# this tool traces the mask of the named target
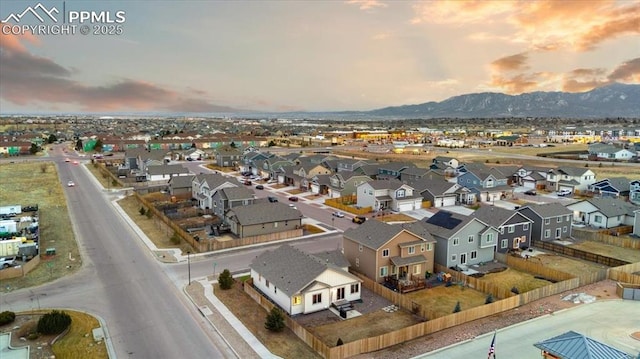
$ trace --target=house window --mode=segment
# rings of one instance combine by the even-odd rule
[[[412,246],[408,247],[408,254],[414,254],[415,252],[415,246]]]
[[[508,228],[508,233],[514,233],[515,231],[515,226],[513,225],[509,225]]]
[[[564,232],[562,233],[567,233],[567,226],[564,226],[562,230]]]
[[[427,251],[432,251],[433,249],[432,243],[428,243],[427,246]]]
[[[343,287],[341,287],[337,289],[337,300],[341,300],[345,298],[345,288]]]
[[[566,215],[565,220],[565,221],[569,222],[571,220],[570,216],[572,215]]]
[[[414,269],[413,274],[416,275],[420,274],[421,272],[421,266],[422,265],[418,264],[414,266]]]
[[[457,255],[455,254],[454,253],[451,257],[451,261],[454,262],[457,260]]]
[[[382,253],[382,257],[389,257],[389,249],[383,249]]]
[[[317,304],[322,303],[322,294],[320,293],[316,294],[314,294],[312,298],[312,304]]]
[[[295,296],[293,297],[292,298],[292,305],[300,305],[302,302],[302,297],[300,296]]]
[[[595,215],[594,218],[594,222],[597,223],[602,223],[602,216],[598,215]]]
[[[513,239],[513,246],[512,248],[514,249],[518,249],[519,247],[520,239],[521,238],[517,237]]]
[[[508,240],[506,239],[502,239],[501,242],[501,248],[507,248],[507,246]]]
[[[274,286],[274,293],[277,294],[277,287]]]
[[[388,275],[388,267],[386,266],[382,266],[384,267],[380,267],[380,277],[384,277]]]
[[[359,291],[359,283],[354,283],[356,284],[351,284],[350,288],[350,292],[351,294],[358,293]]]
[[[397,193],[396,198],[401,198],[405,197],[406,193],[407,192],[403,189],[401,189],[396,192]]]
[[[525,231],[529,230],[529,223],[525,223],[524,225],[523,223],[523,230]]]
[[[468,238],[468,243],[473,243],[475,239],[475,235],[469,235]]]
[[[493,241],[493,233],[488,233],[486,239],[487,239],[487,243],[492,243]]]
[[[421,247],[421,252],[424,252],[425,250],[425,244],[422,244]]]
[[[558,216],[560,217],[557,217],[557,223],[561,223],[562,221],[562,216]]]
[[[473,250],[475,251],[471,251],[470,256],[471,259],[476,259],[477,257],[477,251]]]
[[[545,221],[545,225],[549,225],[550,223],[550,218],[546,218]]]
[[[547,238],[551,237],[550,236],[550,230],[548,229],[546,229],[544,233],[544,237]]]
[[[265,284],[267,288],[268,288],[270,284],[268,280],[265,280]]]
[[[561,238],[561,228],[556,228],[555,235],[556,238]]]
[[[361,243],[358,248],[361,253],[363,250],[363,246]]]
[[[453,241],[453,245],[455,246],[459,245],[459,238],[454,238]]]

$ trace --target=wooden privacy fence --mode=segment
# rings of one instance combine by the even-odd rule
[[[452,278],[455,282],[462,282],[462,284],[479,291],[489,294],[498,299],[502,299],[510,297],[514,295],[510,290],[502,288],[485,279],[468,276],[460,272],[451,270],[437,263],[433,265],[436,272],[443,272],[451,274]]]
[[[574,278],[576,276],[555,269],[544,266],[537,262],[516,257],[508,254],[505,258],[506,259],[505,264],[510,267],[520,271],[532,273],[541,277],[555,281],[562,281]]]
[[[597,263],[610,267],[614,267],[629,264],[629,262],[614,258],[593,253],[550,242],[535,240],[533,242],[533,246],[560,254]]]
[[[640,262],[613,268],[609,268],[609,279],[611,279],[620,282],[632,284],[636,285],[640,285],[640,275],[635,273],[640,273]]]
[[[624,237],[610,235],[610,230],[600,231],[595,231],[578,228],[572,228],[572,236],[578,239],[589,240],[625,248],[640,249],[640,238],[633,238],[629,236],[622,236]],[[620,229],[616,228],[620,234],[626,234],[631,232],[633,227],[628,226],[624,227],[620,227]]]
[[[355,195],[342,196],[344,197],[325,199],[325,205],[327,205],[343,211],[358,215],[363,215],[371,212],[373,208],[367,207],[357,208],[351,205],[357,203],[357,196]]]
[[[41,262],[40,255],[36,255],[30,260],[24,264],[17,267],[12,267],[4,269],[0,271],[0,280],[4,280],[12,278],[24,277],[28,273],[33,269]]]

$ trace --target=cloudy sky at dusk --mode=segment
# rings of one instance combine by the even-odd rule
[[[64,11],[126,12],[120,35],[74,34],[29,35],[18,31],[23,24],[42,24],[29,12],[17,22],[10,14],[20,14],[39,1],[2,0],[0,11],[2,30],[0,37],[0,113],[135,112],[219,112],[226,107],[264,111],[368,110],[387,106],[439,101],[455,95],[488,91],[515,94],[536,91],[560,91],[581,92],[613,82],[640,84],[640,1],[629,0],[615,1],[389,1],[382,0],[312,1],[40,1],[46,8]],[[55,24],[46,18],[44,24]]]

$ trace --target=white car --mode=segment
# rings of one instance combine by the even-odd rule
[[[75,185],[76,184],[72,181],[68,181],[67,186],[70,187],[74,187]]]
[[[342,212],[338,211],[332,213],[332,216],[340,218],[344,218],[345,216],[346,215]]]
[[[566,196],[571,195],[572,191],[567,189],[562,189],[558,191],[555,193],[559,196]]]

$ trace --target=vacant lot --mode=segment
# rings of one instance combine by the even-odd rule
[[[630,249],[593,241],[584,241],[574,244],[570,247],[601,255],[615,258],[619,259],[633,263],[640,262],[640,250]]]
[[[42,162],[38,163],[0,164],[0,204],[39,205],[40,249],[55,248],[58,255],[42,258],[42,263],[23,278],[3,280],[0,292],[35,286],[62,277],[79,269],[82,263],[79,254],[67,208],[65,195],[59,180],[56,165],[50,162]]]
[[[551,253],[533,256],[529,259],[532,261],[536,261],[545,266],[546,267],[577,276],[581,275],[581,274],[593,272],[604,268],[604,266],[591,262],[555,254]]]
[[[451,287],[441,286],[417,291],[405,294],[415,302],[421,305],[423,309],[431,311],[433,316],[427,319],[432,319],[453,313],[456,303],[460,302],[460,309],[464,310],[485,304],[487,294],[467,287],[456,285],[449,286]]]
[[[516,270],[512,268],[508,268],[507,270],[496,273],[490,273],[478,279],[482,281],[488,281],[498,287],[508,291],[515,287],[521,293],[522,293],[549,285],[549,281],[534,278],[534,275]]]
[[[392,213],[394,214],[390,214],[381,216],[373,216],[380,221],[385,222],[414,222],[417,220],[416,219],[407,215],[400,213]]]
[[[264,328],[264,324],[266,320],[267,312],[251,298],[245,294],[239,282],[236,282],[233,288],[228,290],[220,290],[217,284],[214,288],[215,294],[234,315],[274,354],[283,358],[320,358],[320,356],[296,336],[292,331],[287,328],[282,332],[278,333],[271,332]]]

